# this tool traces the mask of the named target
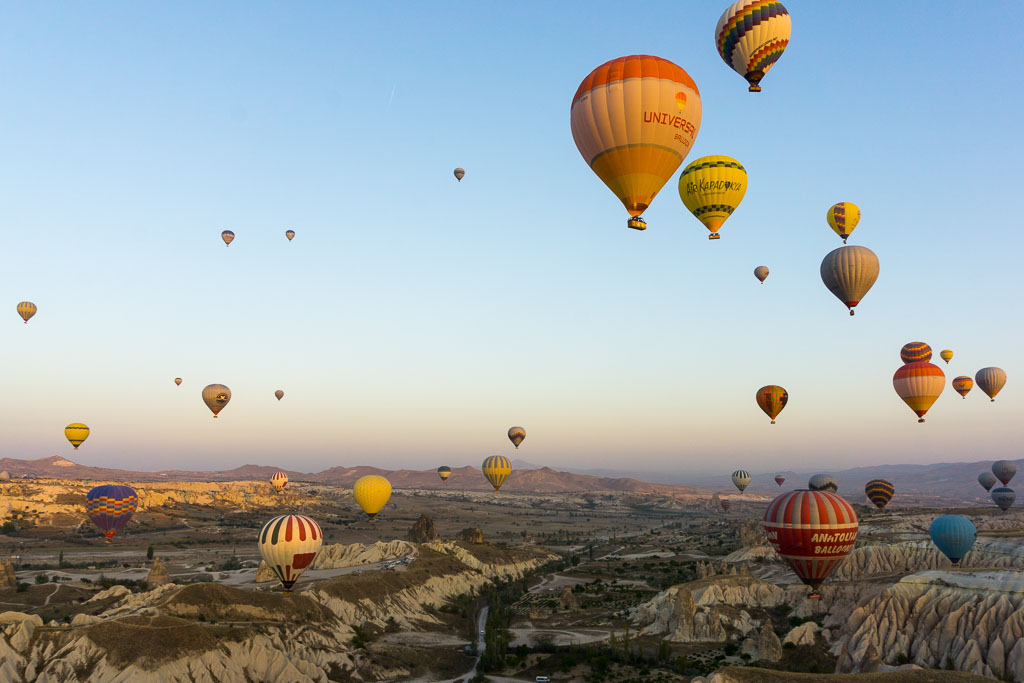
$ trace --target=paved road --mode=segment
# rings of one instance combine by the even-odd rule
[[[478,656],[473,668],[466,677],[466,681],[471,680],[476,676],[479,664],[486,647],[484,634],[486,625],[487,618],[489,611],[489,606],[484,606],[482,609],[478,619],[477,640],[477,648]]]

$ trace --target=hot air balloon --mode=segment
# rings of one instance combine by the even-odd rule
[[[762,284],[769,275],[769,269],[765,266],[759,266],[754,269],[754,275]]]
[[[90,433],[90,429],[87,425],[80,423],[71,423],[65,427],[64,432],[67,439],[76,450],[88,437]]]
[[[182,378],[179,377],[174,379],[174,383],[178,386],[180,386],[182,382]]]
[[[709,239],[720,239],[718,231],[739,205],[745,194],[747,187],[747,175],[742,165],[736,160],[727,156],[716,155],[703,157],[689,164],[680,175],[678,185],[679,194],[685,206],[710,232]]]
[[[809,479],[808,488],[813,491],[827,491],[833,493],[837,493],[838,489],[838,483],[834,476],[828,474],[820,473],[814,475]]]
[[[513,426],[508,431],[508,438],[513,444],[516,450],[517,450],[520,444],[525,440],[526,436],[525,429],[519,426]]]
[[[497,493],[504,482],[510,476],[512,469],[511,463],[509,459],[503,456],[489,456],[484,460],[481,468],[484,475],[488,482],[494,487],[494,491]]]
[[[731,501],[728,499],[720,499],[720,506],[723,511],[726,512],[731,508]]]
[[[258,544],[263,561],[277,576],[283,585],[285,593],[289,593],[301,574],[312,565],[323,543],[323,534],[319,525],[309,517],[302,515],[282,515],[272,519],[265,524],[258,535]]]
[[[785,481],[786,479],[783,475],[779,474],[781,475],[776,475],[774,478],[775,482],[781,487]]]
[[[461,180],[465,175],[466,173],[464,169],[459,167],[454,170],[454,176],[456,177],[457,181],[461,182]]]
[[[999,460],[992,464],[992,473],[1001,481],[1004,486],[1009,484],[1015,475],[1017,468],[1014,462],[1007,460]]]
[[[844,246],[832,251],[824,257],[820,267],[820,275],[825,285],[850,311],[850,316],[855,315],[853,310],[873,286],[879,274],[879,264],[877,256],[871,250],[861,246]]]
[[[288,475],[282,471],[277,471],[270,477],[270,482],[278,492],[282,491],[287,487],[289,480]]]
[[[627,226],[642,231],[647,225],[640,217],[664,185],[673,175],[692,148],[701,123],[701,101],[697,86],[684,69],[669,61],[655,56],[633,55],[609,61],[593,70],[581,83],[573,98],[570,113],[572,135],[580,153],[594,172],[622,202],[630,216]]]
[[[931,360],[932,354],[932,350],[929,345],[923,342],[911,342],[906,344],[901,348],[900,357],[904,364],[914,362],[927,362]]]
[[[731,477],[733,483],[741,493],[745,490],[751,481],[751,476],[746,470],[737,470],[732,473]]]
[[[953,565],[957,565],[975,543],[977,531],[975,525],[966,518],[958,515],[944,515],[935,519],[930,526],[931,539],[941,552],[949,558]]]
[[[893,484],[887,480],[881,479],[875,479],[868,482],[865,487],[865,492],[868,499],[880,510],[884,509],[893,496],[895,491]]]
[[[25,323],[37,313],[37,307],[33,302],[23,301],[18,303],[16,308],[17,312],[23,319]]]
[[[284,394],[283,390],[277,389],[274,393],[274,394],[278,401],[279,401],[283,398]]]
[[[451,468],[447,466],[442,466],[437,469],[437,473],[440,478],[445,483],[451,475]]]
[[[939,354],[941,359],[945,361],[948,364],[951,359],[953,358],[954,354],[953,350],[945,349],[946,350],[941,350]]]
[[[974,386],[974,380],[967,376],[957,376],[952,382],[952,388],[965,399],[967,395]]]
[[[851,202],[840,202],[830,207],[827,212],[826,216],[828,224],[838,236],[842,238],[844,244],[859,222],[861,214],[859,207]]]
[[[226,230],[221,233],[221,237],[227,247],[233,241],[235,237],[233,232],[229,230]]]
[[[982,472],[978,477],[978,482],[989,492],[997,482],[997,478],[991,472]]]
[[[721,16],[715,30],[715,44],[718,52],[727,65],[746,79],[750,92],[761,92],[759,84],[769,69],[778,61],[789,42],[791,27],[791,19],[785,7],[779,2],[772,0],[741,0],[731,5]]]
[[[771,424],[775,424],[775,419],[780,412],[784,409],[788,402],[788,393],[783,387],[776,385],[767,385],[758,389],[755,395],[756,401],[758,405],[771,419]]]
[[[287,238],[289,242],[292,241],[295,235],[295,231],[290,229],[285,232],[286,238]]]
[[[768,541],[799,578],[813,590],[809,598],[820,598],[818,590],[823,581],[828,577],[854,545],[859,527],[857,515],[851,505],[838,495],[827,491],[797,490],[780,495],[769,504],[764,516],[764,527]]]
[[[377,475],[366,475],[357,480],[353,486],[353,495],[356,501],[372,521],[378,512],[387,504],[392,492],[392,487],[390,483],[385,477]]]
[[[109,544],[113,536],[129,522],[138,505],[138,498],[136,493],[131,487],[120,485],[101,485],[90,490],[86,497],[86,510],[89,517],[104,534],[106,539]]]
[[[1006,382],[1006,373],[1001,368],[995,367],[988,367],[980,370],[976,373],[975,380],[980,389],[994,402],[995,397],[1001,390]]]
[[[925,422],[924,416],[938,398],[945,386],[945,376],[939,367],[927,362],[912,362],[904,365],[897,370],[893,377],[893,383],[896,393],[919,418],[918,423]]]
[[[1015,492],[1011,489],[1007,487],[999,487],[991,490],[991,498],[1003,512],[1011,507],[1015,500]]]
[[[214,418],[217,418],[220,411],[227,405],[231,398],[231,391],[227,386],[220,384],[212,384],[206,386],[202,391],[202,399],[208,407],[213,413]]]

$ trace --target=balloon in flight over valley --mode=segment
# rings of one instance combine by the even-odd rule
[[[880,510],[884,509],[893,497],[895,491],[894,486],[891,482],[883,479],[875,479],[868,482],[865,487],[865,492],[868,499]]]
[[[451,475],[451,468],[448,466],[442,466],[437,469],[437,473],[443,483],[447,481]]]
[[[779,474],[774,477],[774,481],[781,487],[785,481],[786,479],[783,475]]]
[[[289,480],[287,473],[281,471],[277,471],[271,476],[270,481],[276,491],[281,492],[287,487]]]
[[[274,393],[274,394],[278,401],[279,401],[283,398],[284,394],[283,390],[277,389]]]
[[[235,235],[231,230],[226,230],[221,233],[221,237],[227,247],[235,239]]]
[[[1017,468],[1014,462],[1007,460],[999,460],[992,464],[992,472],[999,480],[1004,485],[1008,485],[1015,475]]]
[[[175,382],[176,386],[180,386],[183,380],[181,380],[183,379],[179,377],[174,379],[174,384]]]
[[[699,158],[687,165],[680,175],[678,183],[678,192],[685,206],[710,232],[709,239],[720,239],[718,231],[739,205],[745,194],[747,186],[747,175],[744,168],[737,160],[727,156],[716,155]]]
[[[87,425],[80,423],[71,423],[65,427],[64,432],[67,439],[76,450],[88,437],[90,433],[90,429]]]
[[[967,394],[970,392],[974,385],[974,380],[967,376],[957,376],[952,382],[953,389],[965,399]]]
[[[1008,510],[1013,504],[1015,500],[1015,492],[1011,489],[1007,487],[999,487],[991,490],[991,497],[992,499],[1002,511]]]
[[[33,302],[24,301],[17,304],[16,308],[17,312],[26,324],[37,312],[37,307]]]
[[[826,217],[828,224],[835,233],[842,239],[844,244],[859,222],[861,214],[859,207],[851,202],[841,202],[832,206],[828,209]]]
[[[900,355],[901,360],[905,364],[913,362],[927,362],[931,360],[932,356],[932,350],[930,346],[923,342],[911,342],[906,344],[901,348]]]
[[[813,491],[827,491],[833,493],[837,493],[838,489],[838,483],[835,477],[831,475],[822,473],[818,473],[810,477],[808,484],[808,488]]]
[[[731,508],[731,500],[722,498],[724,499],[720,499],[720,506],[723,511],[726,512]]]
[[[231,391],[227,386],[220,384],[212,384],[206,386],[202,391],[202,399],[207,406],[212,412],[214,418],[217,418],[220,411],[227,405],[231,398]]]
[[[980,370],[976,373],[975,380],[979,388],[994,402],[996,396],[1002,389],[1006,382],[1007,377],[1005,371],[997,367],[988,367]]]
[[[747,488],[750,483],[752,478],[748,472],[744,470],[738,470],[733,472],[731,476],[732,482],[741,493]]]
[[[763,284],[769,274],[769,269],[765,266],[759,266],[754,269],[754,274],[757,279]]]
[[[810,598],[819,598],[818,588],[842,561],[843,557],[853,548],[859,529],[857,514],[850,504],[837,494],[827,491],[797,490],[780,495],[770,503],[764,515],[764,528],[768,541],[803,583],[811,587]]]
[[[826,287],[850,310],[850,316],[854,315],[854,309],[869,291],[877,279],[880,269],[878,258],[869,248],[853,245],[840,247],[825,256],[820,267],[821,278]]]
[[[630,216],[626,226],[643,231],[647,226],[641,216],[667,181],[671,178],[692,148],[700,127],[702,110],[698,87],[684,69],[663,58],[645,55],[631,55],[609,61],[593,70],[581,83],[572,100],[570,118],[572,136],[583,159],[623,204]]]
[[[302,573],[312,565],[323,544],[323,533],[317,522],[304,515],[281,515],[270,520],[262,527],[257,540],[262,559],[281,581],[285,593],[291,593],[294,585]]]
[[[757,404],[762,410],[771,420],[771,424],[775,425],[775,419],[787,405],[788,401],[788,393],[783,387],[776,385],[767,385],[757,390],[755,397]]]
[[[286,237],[290,243],[291,240],[292,241],[296,234],[294,230],[293,230],[288,229],[285,233]]]
[[[497,493],[504,482],[508,479],[512,470],[511,462],[507,457],[494,455],[487,457],[482,464],[482,471],[485,477]]]
[[[457,181],[461,182],[461,180],[466,174],[465,170],[461,167],[457,167],[454,171],[454,176],[456,177]]]
[[[791,30],[791,18],[783,4],[775,0],[740,0],[725,10],[719,20],[715,30],[715,45],[719,54],[728,66],[743,77],[749,85],[748,92],[761,92],[760,81],[781,57],[789,42]]]
[[[138,505],[138,497],[135,491],[130,487],[121,485],[101,485],[90,490],[86,497],[86,512],[95,525],[101,530],[109,543],[117,531],[121,530],[130,520]]]
[[[371,521],[377,514],[386,505],[392,494],[392,486],[387,478],[377,475],[367,475],[358,479],[353,486],[353,497]]]
[[[919,424],[925,422],[924,416],[941,394],[945,386],[945,376],[939,367],[927,362],[911,362],[900,367],[893,376],[893,385],[897,394],[918,417]]]
[[[998,481],[994,474],[990,472],[982,472],[978,477],[978,482],[989,492]]]
[[[524,428],[520,426],[513,426],[508,431],[508,437],[517,451],[519,445],[526,439],[526,433]]]
[[[956,566],[961,560],[974,545],[977,532],[975,525],[966,518],[958,515],[944,515],[935,519],[930,526],[930,534],[932,542]]]
[[[954,357],[954,352],[948,349],[944,349],[939,352],[940,358],[948,364],[950,360]]]

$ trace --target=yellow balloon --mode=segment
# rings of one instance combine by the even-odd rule
[[[940,351],[940,358],[948,364],[953,357],[955,353],[951,350],[948,349]]]
[[[826,215],[827,221],[829,225],[837,235],[843,239],[844,244],[859,222],[861,215],[859,207],[851,202],[840,202],[829,208]]]
[[[715,155],[700,158],[688,165],[680,175],[678,186],[679,195],[687,209],[704,224],[711,233],[708,239],[720,239],[718,231],[743,199],[747,188],[747,175],[742,165],[736,160],[727,156]]]
[[[371,520],[387,504],[392,492],[392,487],[390,483],[385,477],[377,475],[366,475],[357,480],[353,487],[353,494],[356,501]]]
[[[490,456],[483,461],[482,468],[483,474],[488,481],[494,488],[497,493],[505,481],[510,476],[512,469],[510,460],[503,456]]]
[[[90,433],[90,429],[87,425],[80,423],[73,423],[66,426],[64,432],[66,437],[75,450],[87,439]]]
[[[37,308],[35,304],[27,301],[18,303],[16,309],[18,313],[23,319],[27,325],[28,320],[36,314]]]

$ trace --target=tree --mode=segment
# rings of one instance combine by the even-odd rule
[[[154,557],[154,548],[151,544],[147,549],[147,553],[146,554],[147,560],[152,561]]]
[[[58,564],[58,568],[63,569],[64,567],[64,555],[63,551],[59,551]]]

